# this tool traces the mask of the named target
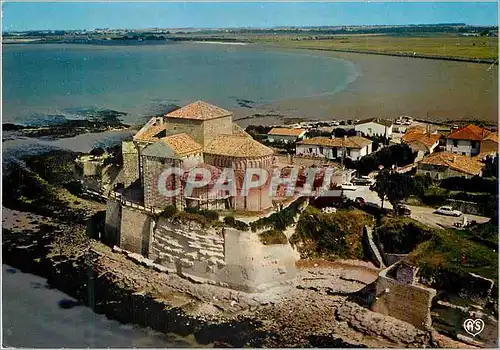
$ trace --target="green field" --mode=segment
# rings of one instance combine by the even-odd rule
[[[482,37],[450,36],[427,36],[423,37],[409,36],[371,35],[355,35],[347,36],[343,35],[334,38],[330,37],[323,39],[319,38],[284,36],[279,36],[273,37],[267,36],[253,39],[253,41],[290,48],[314,49],[327,50],[347,50],[371,52],[377,53],[421,55],[437,57],[443,57],[469,59],[492,59],[494,60],[498,58],[498,37]]]

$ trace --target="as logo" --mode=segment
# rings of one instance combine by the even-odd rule
[[[484,327],[484,321],[481,319],[468,319],[464,321],[463,326],[466,332],[472,335],[473,336],[475,336],[479,334],[483,331]]]

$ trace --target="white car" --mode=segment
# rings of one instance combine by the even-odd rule
[[[345,183],[341,185],[341,189],[344,190],[353,190],[353,191],[357,190],[357,187],[355,186],[351,183]]]
[[[449,216],[454,216],[458,217],[462,215],[462,212],[455,210],[450,206],[443,206],[439,208],[433,213]]]

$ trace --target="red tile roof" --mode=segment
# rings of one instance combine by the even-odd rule
[[[492,132],[484,128],[479,127],[473,124],[471,124],[456,130],[446,137],[449,139],[466,140],[477,141],[481,141]]]
[[[440,135],[438,134],[427,134],[424,132],[419,131],[421,130],[417,130],[413,131],[412,129],[412,131],[408,133],[408,131],[402,138],[402,140],[406,143],[410,144],[416,142],[418,142],[422,144],[429,149],[440,140]]]
[[[486,136],[482,141],[490,140],[495,142],[498,143],[498,134],[496,132],[492,132]]]
[[[418,164],[424,164],[440,166],[444,166],[467,174],[474,175],[478,175],[481,171],[484,165],[476,159],[478,158],[474,158],[449,152],[438,152],[425,156]]]
[[[268,133],[268,135],[272,135],[289,136],[294,136],[299,137],[302,133],[306,131],[305,129],[295,128],[272,128]]]
[[[193,119],[198,120],[208,120],[232,115],[231,112],[216,106],[210,104],[203,101],[196,101],[169,113],[164,117],[171,118]]]
[[[316,145],[330,147],[335,147],[358,148],[360,149],[372,143],[372,141],[368,139],[362,137],[356,136],[348,137],[346,139],[342,138],[312,137],[314,138],[306,139],[298,144],[307,145]]]

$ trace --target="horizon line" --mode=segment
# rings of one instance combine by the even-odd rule
[[[452,22],[448,23],[444,22],[439,22],[437,23],[419,23],[397,24],[353,24],[331,25],[298,25],[300,26],[292,25],[270,26],[269,27],[263,26],[219,27],[138,27],[129,28],[125,27],[116,28],[106,27],[98,27],[89,29],[85,28],[65,29],[37,29],[15,30],[12,31],[1,29],[2,33],[15,32],[31,32],[54,31],[84,31],[107,30],[142,30],[151,29],[184,30],[188,29],[195,30],[223,30],[246,29],[257,29],[268,30],[288,28],[298,29],[317,28],[357,27],[389,27],[424,26],[454,26],[477,27],[491,27],[498,28],[500,25],[474,24],[470,24],[459,22]]]

